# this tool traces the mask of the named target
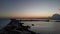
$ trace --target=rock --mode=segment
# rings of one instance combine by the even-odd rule
[[[52,17],[53,20],[60,20],[60,15],[58,14],[54,14]]]
[[[30,28],[30,26],[26,26],[22,25],[24,23],[19,23],[19,20],[13,19],[11,19],[11,22],[5,27],[0,31],[0,34],[37,34],[34,32],[29,30],[28,28]]]

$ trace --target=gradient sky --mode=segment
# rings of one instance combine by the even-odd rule
[[[0,17],[15,17],[26,18],[30,18],[34,17],[32,18],[39,17],[49,17],[56,13],[60,14],[59,13],[60,4],[60,0],[0,0]]]

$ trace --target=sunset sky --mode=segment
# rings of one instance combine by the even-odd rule
[[[51,17],[53,14],[58,13],[59,15],[60,11],[59,13],[60,9],[60,0],[0,0],[0,4],[1,2],[0,7],[0,17],[13,17],[26,18],[32,18],[45,17]]]

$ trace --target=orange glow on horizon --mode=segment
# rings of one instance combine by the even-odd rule
[[[26,14],[20,15],[22,14],[16,14],[15,16],[11,16],[11,17],[22,18],[46,18],[51,17],[51,14],[39,14],[41,15],[35,14],[36,15],[32,14]]]
[[[44,13],[46,14],[41,13],[43,14],[39,13],[22,13],[24,14],[18,13],[14,13],[16,14],[11,14],[8,16],[7,14],[8,17],[13,18],[47,18],[52,16],[52,13],[46,13],[48,14]]]

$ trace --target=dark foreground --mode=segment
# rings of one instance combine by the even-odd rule
[[[0,34],[38,34],[34,32],[28,29],[31,27],[27,25],[27,26],[22,25],[25,23],[21,23],[20,20],[12,19],[10,19],[11,21],[7,26],[0,30]]]

